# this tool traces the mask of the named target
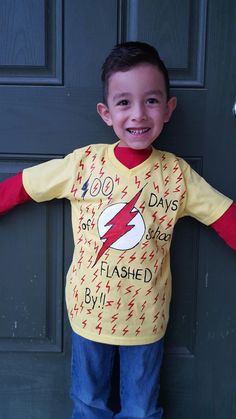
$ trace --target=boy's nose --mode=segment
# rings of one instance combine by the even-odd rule
[[[132,120],[135,121],[139,121],[146,120],[147,118],[147,116],[145,108],[142,104],[138,104],[134,106],[132,114]]]

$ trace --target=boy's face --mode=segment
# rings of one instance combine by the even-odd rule
[[[129,147],[133,149],[144,149],[149,147],[160,134],[165,123],[169,121],[172,113],[176,106],[176,98],[172,97],[168,102],[165,87],[164,77],[156,66],[149,64],[140,64],[127,71],[113,73],[109,79],[107,105],[100,103],[97,106],[98,112],[108,126],[112,126],[116,134],[120,141],[119,145],[125,147]]]

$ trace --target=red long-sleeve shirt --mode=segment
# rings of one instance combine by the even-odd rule
[[[16,175],[11,177],[4,181],[0,183],[0,216],[8,212],[16,206],[32,199],[27,193],[24,188],[22,180],[22,171]]]

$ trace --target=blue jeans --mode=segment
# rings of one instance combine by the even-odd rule
[[[116,346],[98,343],[85,339],[74,333],[73,332],[72,353],[72,378],[71,397],[74,402],[74,407],[72,419],[108,419],[112,418],[121,419],[121,418],[130,419],[138,418],[161,419],[163,413],[162,408],[156,406],[159,392],[160,369],[163,355],[163,339],[153,344],[133,346]],[[111,389],[111,383],[114,359],[116,348],[119,350],[120,362],[120,395],[121,411],[116,415],[109,409],[108,405]]]

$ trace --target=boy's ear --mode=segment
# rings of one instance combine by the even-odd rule
[[[97,106],[97,111],[98,113],[106,124],[109,126],[113,126],[112,121],[110,114],[109,109],[104,103],[98,103]]]
[[[177,105],[177,99],[176,97],[172,97],[168,100],[167,105],[166,113],[165,122],[168,122],[170,120],[171,116],[175,109]]]

